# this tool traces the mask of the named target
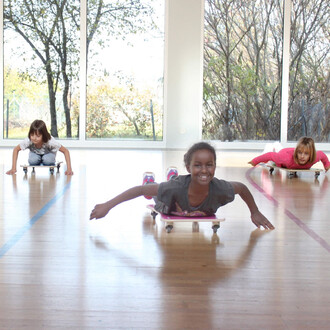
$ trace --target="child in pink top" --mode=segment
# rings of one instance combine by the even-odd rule
[[[298,142],[296,148],[285,148],[277,152],[269,152],[261,155],[253,159],[248,163],[254,166],[260,163],[266,163],[269,161],[275,162],[276,166],[279,167],[291,169],[308,169],[312,167],[317,162],[321,161],[326,171],[330,168],[330,162],[328,158],[323,151],[316,151],[314,141],[311,137],[301,137]]]

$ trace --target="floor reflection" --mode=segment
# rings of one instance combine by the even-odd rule
[[[327,191],[329,187],[329,180],[327,175],[315,179],[311,173],[303,173],[306,175],[301,174],[297,177],[290,178],[285,171],[276,170],[271,176],[266,168],[261,170],[261,187],[268,195],[273,197],[276,202],[280,203],[281,207],[285,208],[295,213],[300,219],[310,220],[315,214],[315,208],[320,202],[325,201]]]
[[[135,270],[137,276],[142,276],[149,285],[151,291],[145,292],[145,296],[157,300],[157,305],[161,300],[162,319],[157,318],[161,329],[175,327],[180,317],[179,324],[184,324],[188,327],[205,328],[215,328],[214,319],[212,314],[214,302],[214,291],[216,287],[220,290],[225,289],[227,280],[244,268],[259,240],[271,231],[256,229],[251,232],[247,242],[242,242],[241,251],[237,254],[227,249],[221,241],[221,226],[219,230],[219,234],[212,234],[212,229],[207,226],[203,225],[200,231],[194,232],[187,222],[181,226],[176,224],[175,229],[169,235],[159,220],[154,221],[147,211],[142,223],[142,237],[140,243],[128,241],[127,246],[117,245],[113,234],[107,235],[105,231],[105,226],[101,225],[99,229],[91,232],[90,238],[96,248],[106,251],[107,258],[116,258],[123,267]],[[203,318],[198,317],[197,309],[203,309]],[[122,276],[116,279],[122,281]],[[140,282],[135,276],[135,282]]]

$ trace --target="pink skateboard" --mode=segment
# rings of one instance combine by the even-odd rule
[[[193,228],[194,229],[198,228],[198,223],[201,222],[211,222],[212,224],[212,228],[214,233],[217,233],[217,231],[220,227],[220,222],[222,222],[226,220],[223,218],[219,218],[218,219],[216,215],[209,216],[191,217],[186,217],[174,216],[163,214],[158,212],[154,209],[154,205],[147,205],[147,207],[151,212],[151,214],[154,220],[159,213],[160,215],[160,220],[164,222],[167,233],[170,233],[172,230],[175,222],[192,222]]]

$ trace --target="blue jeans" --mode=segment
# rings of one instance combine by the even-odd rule
[[[46,166],[53,165],[55,165],[55,160],[56,154],[54,153],[48,153],[43,155],[39,155],[33,152],[30,152],[28,161],[30,165],[40,165],[42,164]]]

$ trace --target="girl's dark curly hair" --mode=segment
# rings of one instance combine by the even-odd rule
[[[208,150],[213,154],[215,163],[216,163],[216,153],[215,148],[208,143],[206,142],[198,142],[191,146],[184,156],[184,163],[187,168],[190,164],[192,159],[192,156],[196,151],[201,150]]]

